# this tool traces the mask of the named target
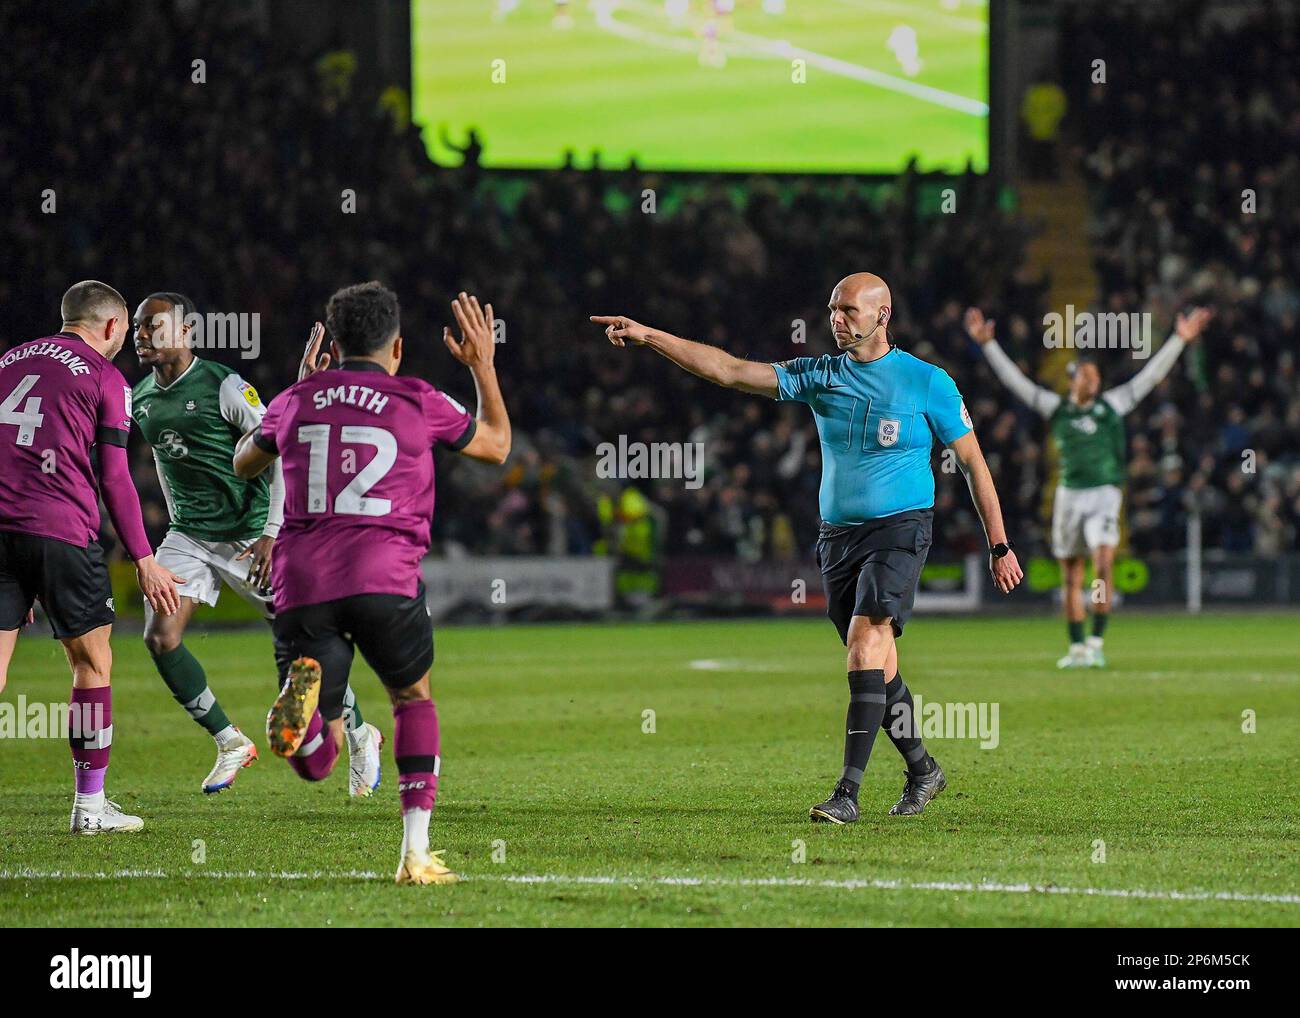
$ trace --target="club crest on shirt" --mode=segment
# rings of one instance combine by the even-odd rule
[[[897,444],[899,437],[900,421],[895,419],[881,419],[878,424],[877,435],[878,443],[883,447],[890,447]]]

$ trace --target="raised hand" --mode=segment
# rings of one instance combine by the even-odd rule
[[[316,322],[313,326],[299,367],[298,378],[299,382],[312,374],[326,369],[330,366],[331,356],[328,352],[321,352],[325,331],[324,325],[320,322]]]
[[[1197,307],[1187,314],[1179,314],[1176,319],[1175,331],[1178,336],[1186,342],[1192,342],[1198,337],[1214,316],[1213,309],[1205,307]]]
[[[983,346],[994,339],[995,320],[986,319],[980,309],[976,307],[970,307],[965,312],[964,321],[965,329],[972,340]]]
[[[456,340],[450,328],[444,325],[443,339],[446,346],[456,360],[471,369],[493,367],[495,348],[495,322],[491,303],[481,308],[477,297],[463,291],[450,303],[461,333],[460,341]]]

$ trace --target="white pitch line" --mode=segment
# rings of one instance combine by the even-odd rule
[[[1262,894],[1226,891],[1188,891],[1056,886],[1043,884],[951,881],[914,881],[887,879],[722,878],[717,877],[535,874],[482,874],[461,876],[462,881],[522,884],[633,887],[649,886],[695,888],[792,888],[850,890],[937,891],[952,893],[977,893],[1089,897],[1187,902],[1219,901],[1248,903],[1300,905],[1300,893]],[[216,871],[196,870],[171,872],[153,869],[78,872],[23,868],[0,871],[0,880],[115,880],[119,879],[266,880],[277,881],[330,880],[392,881],[391,875],[368,870],[308,871]]]
[[[989,108],[987,103],[916,82],[791,44],[787,41],[733,29],[725,36],[719,38],[719,45],[731,52],[730,42],[746,42],[750,48],[738,54],[771,57],[783,60],[798,58],[819,69],[888,91],[910,96],[924,102],[982,118],[988,118]],[[616,4],[597,9],[596,22],[601,29],[623,37],[680,51],[693,52],[699,49],[700,43],[619,22],[614,15],[620,9]],[[650,5],[627,0],[625,7],[648,13],[658,13]]]

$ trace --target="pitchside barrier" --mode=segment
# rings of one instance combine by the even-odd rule
[[[429,558],[425,560],[422,571],[433,618],[479,619],[523,617],[596,617],[625,608],[615,594],[617,563],[606,557]],[[1294,606],[1300,595],[1300,553],[1266,557],[1208,550],[1119,557],[1115,563],[1113,596],[1116,604],[1198,610],[1238,607]],[[813,561],[741,562],[731,559],[693,557],[667,559],[659,569],[656,601],[669,608],[704,616],[739,614],[822,615],[825,610],[819,571]],[[1050,556],[1026,554],[1021,558],[1026,580],[1009,599],[994,592],[983,555],[926,563],[915,608],[918,613],[962,613],[1039,605],[1047,611],[1060,603],[1060,567]],[[144,615],[132,564],[117,561],[110,565],[119,619],[138,620]],[[226,590],[216,608],[201,607],[195,623],[237,624],[258,622],[258,615],[242,600]],[[1095,581],[1089,566],[1085,578],[1085,597]]]

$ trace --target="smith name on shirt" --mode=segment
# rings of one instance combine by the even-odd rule
[[[322,410],[337,402],[355,405],[377,414],[381,413],[389,400],[389,396],[367,386],[357,385],[342,385],[320,390],[313,393],[313,402],[316,410]]]

